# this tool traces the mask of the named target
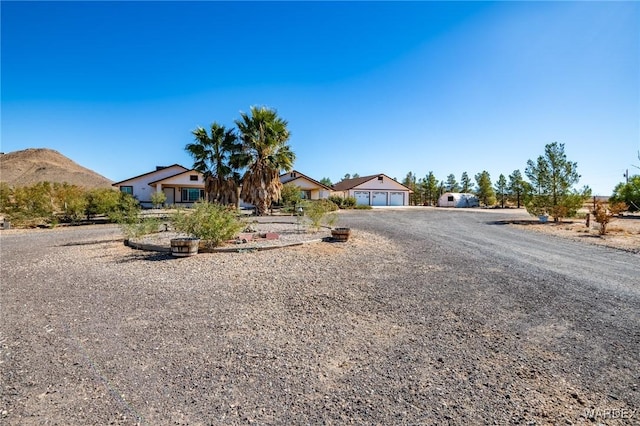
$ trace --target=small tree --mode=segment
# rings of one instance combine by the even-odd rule
[[[412,192],[410,196],[410,204],[417,205],[418,200],[417,199],[418,194],[416,190],[417,186],[417,178],[410,170],[402,182],[402,184],[409,188]]]
[[[514,170],[510,176],[509,174],[508,193],[512,201],[516,201],[517,208],[520,208],[522,199],[528,195],[531,190],[531,186],[523,178],[520,170]]]
[[[506,178],[503,174],[500,174],[497,182],[496,182],[494,190],[500,202],[501,208],[505,208],[505,200],[507,193],[508,188]]]
[[[486,206],[491,206],[495,204],[496,200],[494,189],[493,189],[491,180],[490,175],[487,171],[484,171],[476,175],[475,178],[478,187],[476,193],[480,201]]]
[[[471,192],[472,188],[472,183],[470,178],[466,171],[462,173],[461,178],[461,187],[460,191],[464,193],[468,193]]]
[[[623,202],[629,206],[629,211],[640,211],[640,175],[635,175],[630,177],[628,182],[618,184],[615,188],[612,196],[609,201],[612,202]]]
[[[333,185],[331,179],[327,177],[323,177],[320,181],[320,183],[329,187],[331,187]]]
[[[600,235],[605,235],[607,231],[607,227],[608,223],[620,213],[627,210],[627,205],[622,202],[612,203],[607,206],[602,201],[597,201],[594,209],[592,212],[594,216],[595,221],[601,225],[599,231]]]
[[[445,188],[447,192],[458,192],[460,191],[460,187],[457,182],[454,174],[447,175],[447,179],[445,183]]]
[[[293,185],[283,185],[281,192],[281,202],[283,206],[291,208],[296,206],[301,200],[301,188],[297,186]]]
[[[564,149],[564,145],[554,142],[545,146],[545,156],[539,156],[536,162],[528,160],[525,173],[531,182],[535,193],[531,196],[526,206],[529,213],[543,211],[554,218],[554,222],[558,223],[563,217],[570,217],[575,215],[585,198],[589,196],[591,192],[587,186],[580,191],[570,189],[579,181],[580,176],[577,172],[577,163],[568,161]]]
[[[428,205],[435,205],[438,199],[440,194],[438,181],[433,172],[430,171],[422,182],[425,201]]]

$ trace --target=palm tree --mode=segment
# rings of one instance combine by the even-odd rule
[[[194,159],[193,168],[203,174],[205,181],[205,192],[209,201],[225,205],[237,203],[237,189],[239,178],[237,163],[234,159],[238,154],[241,146],[233,129],[228,130],[223,126],[215,122],[210,127],[210,134],[202,127],[196,128],[192,133],[195,138],[194,142],[186,145],[185,149]]]
[[[287,122],[278,116],[275,110],[264,107],[251,107],[250,115],[241,112],[241,119],[236,121],[242,143],[242,154],[236,158],[237,164],[247,167],[242,182],[241,198],[254,205],[259,216],[265,214],[272,202],[279,199],[282,185],[279,178],[281,171],[287,172],[292,170],[295,159],[295,155],[287,143],[290,136],[287,126]]]

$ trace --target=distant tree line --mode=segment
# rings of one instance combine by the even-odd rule
[[[439,180],[431,170],[424,178],[418,178],[412,171],[400,182],[412,190],[410,205],[435,205],[439,197],[446,192],[457,192],[474,193],[479,199],[481,204],[488,207],[496,206],[505,207],[511,205],[519,208],[523,206],[533,215],[547,215],[558,221],[565,217],[573,217],[587,198],[591,196],[591,190],[587,185],[580,189],[575,189],[580,177],[577,171],[577,163],[567,160],[563,143],[554,142],[545,146],[544,153],[535,160],[528,160],[524,172],[526,179],[518,168],[507,176],[500,174],[497,181],[493,184],[490,174],[485,170],[475,175],[473,183],[467,172],[463,172],[459,183],[454,174],[450,174],[443,180]],[[640,176],[629,177],[627,182],[617,185],[611,198],[612,202],[624,202],[632,212],[640,209]]]

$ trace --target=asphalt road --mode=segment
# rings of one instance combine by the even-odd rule
[[[338,224],[354,229],[354,241],[338,246],[239,254],[212,254],[177,260],[164,255],[130,254],[120,245],[118,228],[108,226],[24,233],[0,233],[1,290],[0,353],[0,421],[9,424],[595,424],[640,424],[640,255],[521,230],[502,224],[516,215],[498,211],[462,211],[428,209],[345,211]]]

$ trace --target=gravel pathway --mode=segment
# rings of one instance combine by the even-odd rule
[[[577,244],[490,223],[499,216],[437,212],[433,210],[341,213],[341,225],[353,227],[348,243],[321,243],[268,251],[200,254],[186,259],[125,248],[116,226],[0,233],[2,272],[2,320],[0,324],[0,420],[7,424],[426,424],[637,424],[640,417],[639,290],[640,256],[596,247],[580,248]],[[596,263],[604,281],[573,269]],[[555,246],[554,266],[536,260]],[[568,265],[565,269],[559,264],[568,253],[575,253]]]

